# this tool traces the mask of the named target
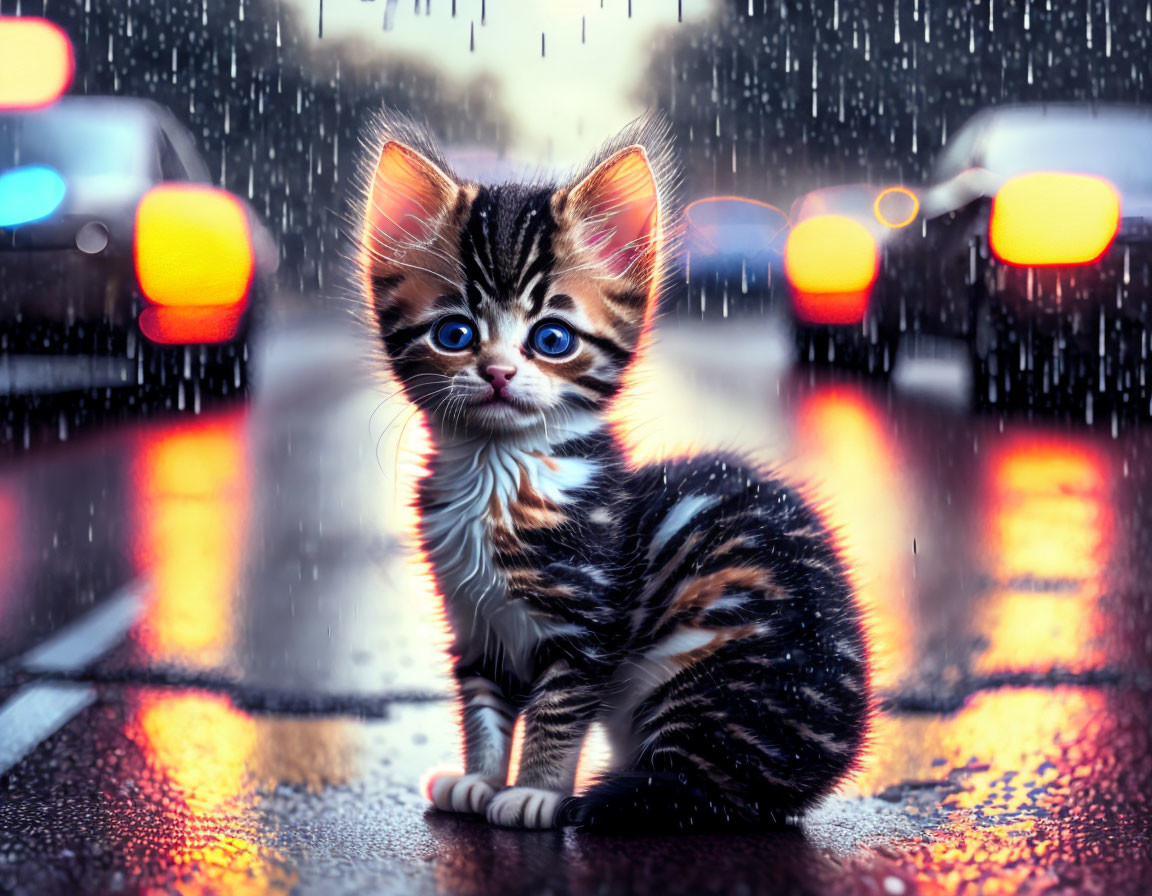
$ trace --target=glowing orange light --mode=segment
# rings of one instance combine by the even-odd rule
[[[1102,574],[1107,545],[1112,533],[1112,515],[1107,486],[1107,458],[1089,448],[1072,444],[1025,442],[1014,444],[994,458],[993,527],[998,578],[1011,579],[1029,576],[1047,579],[1091,580]]]
[[[152,585],[152,598],[139,627],[138,638],[152,659],[216,667],[229,661],[235,636],[235,595],[244,542],[249,493],[243,415],[236,414],[151,436],[143,447],[135,479],[143,514],[137,561],[147,571]]]
[[[1034,172],[1011,179],[1000,188],[993,200],[989,237],[991,249],[1002,262],[1024,266],[1074,265],[1094,262],[1106,252],[1116,235],[1120,220],[1120,196],[1107,180],[1093,176],[1055,172]]]
[[[918,197],[912,191],[902,187],[891,187],[882,191],[877,195],[873,208],[874,215],[879,222],[893,229],[899,229],[911,224],[919,213],[920,205]],[[893,220],[885,214],[883,206],[893,204],[885,201],[887,197],[902,196],[910,200],[909,209],[905,217]]]
[[[785,248],[785,268],[790,283],[797,291],[818,294],[866,290],[874,283],[878,273],[878,248],[875,240],[864,225],[849,217],[829,214],[811,217],[796,225],[789,235]]]
[[[978,672],[1044,668],[1058,665],[1068,668],[1094,668],[1108,659],[1097,638],[1104,632],[1099,603],[1114,536],[1110,491],[1111,465],[1107,454],[1093,446],[1044,438],[1015,440],[991,453],[991,469],[987,554],[992,560],[996,586],[979,615],[989,644],[974,665]]]
[[[518,716],[515,722],[511,739],[508,778],[508,782],[515,782],[518,776],[521,762],[524,738],[524,716]]]
[[[784,214],[779,208],[768,203],[746,197],[734,195],[718,195],[697,199],[687,205],[685,209],[685,214],[691,216],[692,209],[704,208],[713,203],[730,202],[752,206],[774,212]]]
[[[256,745],[256,727],[251,717],[235,709],[226,697],[194,693],[162,693],[141,694],[137,719],[155,764],[164,769],[180,794],[195,800],[199,813],[204,814],[220,809],[246,789],[245,777],[249,758]]]
[[[150,190],[140,202],[136,212],[135,255],[136,271],[141,289],[148,300],[158,305],[183,307],[236,305],[246,301],[254,270],[254,257],[247,215],[239,200],[225,191],[209,187],[185,185],[163,185]]]
[[[141,331],[151,342],[167,345],[196,344],[208,344],[228,341],[236,337],[239,332],[243,313],[243,307],[230,306],[190,307],[191,308],[155,306],[143,309],[138,320]]]
[[[582,747],[576,771],[574,791],[578,794],[583,793],[599,777],[612,769],[613,755],[606,731],[601,724],[597,723],[590,728]]]
[[[804,396],[797,417],[798,479],[821,482],[817,497],[828,527],[837,533],[840,546],[858,580],[858,599],[869,621],[873,681],[878,688],[896,687],[913,668],[917,659],[911,569],[907,547],[914,535],[908,504],[900,497],[916,493],[915,483],[907,481],[910,474],[877,406],[861,391],[845,387],[824,388]]]
[[[867,310],[871,296],[871,291],[866,289],[852,292],[813,293],[803,292],[793,292],[792,299],[794,312],[797,318],[805,323],[843,325],[857,324],[862,320]]]
[[[74,61],[72,44],[66,33],[56,25],[43,19],[27,17],[0,17],[0,110],[33,109],[49,105],[57,100],[70,86],[74,73]]]
[[[296,877],[262,838],[260,830],[236,812],[236,806],[249,799],[259,784],[252,763],[258,760],[262,739],[256,721],[233,707],[225,697],[198,693],[147,692],[138,696],[135,716],[127,732],[143,749],[149,765],[165,777],[164,836],[159,842],[168,846],[168,861],[182,872],[182,892],[251,894],[292,891]]]

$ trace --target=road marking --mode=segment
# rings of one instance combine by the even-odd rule
[[[84,388],[100,388],[136,385],[136,363],[130,359],[98,356],[30,356],[6,355],[0,364],[0,395],[46,394],[66,392]]]
[[[117,644],[135,621],[142,610],[145,590],[142,582],[134,582],[123,587],[110,598],[100,603],[87,614],[64,628],[23,656],[21,663],[24,669],[33,672],[70,672],[86,667]]]
[[[144,584],[134,582],[122,588],[79,619],[65,627],[22,657],[21,666],[29,672],[73,672],[82,670],[103,655],[121,640],[139,616],[144,604]],[[0,774],[6,772],[96,699],[96,689],[89,684],[66,682],[33,682],[22,687],[0,707]]]
[[[53,734],[69,720],[95,700],[95,690],[91,685],[64,683],[58,684],[30,684],[22,688],[0,708],[0,774],[5,773],[41,742]]]

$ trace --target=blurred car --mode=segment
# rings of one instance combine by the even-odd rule
[[[246,202],[215,188],[190,135],[168,110],[150,101],[126,98],[69,96],[43,108],[0,112],[0,369],[1,391],[67,391],[88,386],[135,386],[183,405],[190,387],[228,393],[246,388],[249,331],[279,257],[273,238]]]
[[[667,295],[686,305],[685,312],[697,316],[727,316],[745,310],[761,314],[772,301],[773,284],[781,279],[782,251],[788,228],[788,217],[783,211],[765,202],[741,196],[710,196],[693,201],[685,208],[683,258],[685,269],[679,280],[687,285],[687,291],[669,290]]]
[[[927,187],[848,185],[813,192],[796,203],[785,257],[801,359],[842,363],[886,373],[902,339],[961,337],[971,349],[974,392],[978,401],[1047,407],[1109,404],[1148,408],[1152,390],[1147,329],[1152,317],[1152,107],[1114,105],[1050,104],[997,107],[978,113],[951,138],[937,160]]]
[[[1152,107],[1050,103],[1000,107],[978,113],[952,137],[938,159],[930,186],[922,194],[921,223],[887,251],[883,273],[886,319],[894,317],[893,296],[906,298],[901,328],[913,334],[964,336],[971,345],[976,396],[983,401],[1054,405],[1067,400],[1149,406],[1147,325],[1152,321]]]
[[[881,187],[863,182],[825,187],[806,193],[794,202],[789,216],[791,225],[784,248],[784,267],[789,287],[790,308],[798,358],[802,361],[840,363],[871,372],[889,372],[900,339],[899,318],[879,314],[878,287],[884,251],[899,231],[915,222],[919,213],[918,193],[903,186]]]

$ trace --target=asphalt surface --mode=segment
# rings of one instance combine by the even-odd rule
[[[365,362],[366,345],[349,326],[329,316],[295,314],[278,324],[260,352],[260,384],[253,402],[163,418],[71,419],[0,459],[0,892],[609,893],[1145,893],[1152,889],[1152,660],[1149,430],[1005,419],[965,407],[962,366],[948,360],[905,364],[895,389],[790,367],[781,335],[762,321],[668,326],[619,424],[638,458],[715,446],[743,448],[803,481],[820,497],[853,565],[871,629],[879,703],[868,758],[855,778],[795,828],[754,836],[615,839],[562,833],[518,833],[428,811],[420,783],[429,769],[456,763],[457,738],[433,590],[406,546],[412,518],[406,502],[418,467],[421,427]],[[604,759],[595,736],[585,752],[582,780]]]

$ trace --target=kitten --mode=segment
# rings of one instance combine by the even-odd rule
[[[865,645],[849,576],[817,514],[789,486],[735,458],[713,455],[633,468],[605,418],[650,323],[668,250],[670,153],[665,126],[647,120],[625,130],[571,183],[481,185],[456,178],[430,138],[410,123],[384,125],[366,178],[358,272],[392,374],[425,415],[435,448],[419,492],[420,536],[445,602],[463,719],[466,773],[434,776],[429,795],[439,810],[485,814],[492,824],[533,829],[569,825],[598,830],[702,829],[778,824],[822,797],[859,758],[870,710]],[[618,764],[580,797],[571,797],[579,750],[590,723],[600,720],[608,730]],[[525,724],[518,779],[506,787],[512,730],[518,716]]]

